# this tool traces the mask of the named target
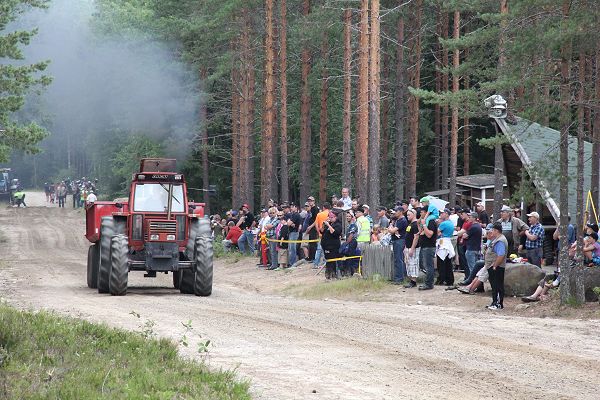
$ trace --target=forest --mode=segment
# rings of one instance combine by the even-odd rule
[[[501,140],[496,135],[482,100],[497,92],[507,99],[510,112],[562,131],[563,136],[594,142],[593,182],[598,182],[599,94],[600,39],[596,28],[599,12],[596,2],[584,0],[418,0],[398,1],[376,0],[220,0],[87,0],[72,8],[67,0],[10,1],[13,10],[0,20],[0,57],[31,62],[27,84],[19,83],[17,94],[1,80],[0,123],[7,128],[1,140],[2,153],[27,186],[40,187],[44,182],[84,176],[98,178],[104,197],[122,195],[140,156],[175,156],[193,189],[217,188],[216,196],[194,192],[217,212],[248,202],[254,209],[271,199],[300,202],[310,194],[323,202],[346,185],[363,203],[388,205],[405,197],[429,190],[450,189],[450,202],[454,203],[457,176],[493,172]],[[3,77],[14,65],[2,63]],[[44,7],[30,11],[30,5]]]

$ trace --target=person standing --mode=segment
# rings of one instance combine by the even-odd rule
[[[309,253],[308,260],[314,260],[317,251],[319,234],[316,224],[316,219],[319,212],[319,208],[315,205],[315,198],[312,196],[308,196],[307,201],[309,204],[309,211],[310,215],[309,220],[309,225],[305,231],[308,235],[310,241],[308,245],[308,249]]]
[[[248,204],[243,204],[241,208],[241,215],[237,223],[237,224],[243,232],[242,236],[238,239],[238,246],[242,254],[246,254],[246,248],[251,256],[255,250],[253,229],[255,225],[254,216],[249,209],[250,208]]]
[[[335,213],[329,211],[328,217],[323,223],[320,231],[322,236],[321,239],[321,243],[326,261],[326,271],[325,275],[328,280],[336,277],[337,272],[336,271],[337,261],[327,261],[334,259],[339,258],[340,239],[342,231],[342,226]]]
[[[344,210],[348,210],[352,208],[352,200],[350,196],[350,193],[349,188],[344,188],[343,187],[341,192],[342,196],[340,199],[344,204]]]
[[[371,225],[368,219],[364,215],[365,211],[363,207],[359,207],[356,211],[356,222],[358,230],[357,235],[357,239],[358,247],[361,252],[364,252],[365,247],[370,243],[371,233]]]
[[[530,229],[525,230],[526,242],[525,240],[526,257],[530,263],[541,267],[541,260],[543,256],[543,245],[545,236],[545,232],[539,221],[540,217],[536,211],[526,215],[529,217]]]
[[[405,212],[403,206],[396,206],[394,209],[395,214],[392,226],[387,229],[391,236],[392,245],[394,256],[394,275],[393,284],[399,285],[403,282],[406,276],[405,255],[404,253],[405,245],[406,228],[410,225],[407,219],[404,215]]]
[[[323,222],[328,219],[331,211],[331,203],[325,202],[322,206],[324,211],[319,212],[316,217],[315,222],[316,229],[319,235],[319,239],[321,238],[322,232]],[[318,269],[320,263],[323,256],[323,250],[320,241],[317,244],[317,248],[313,262],[313,268]]]
[[[489,217],[485,208],[485,207],[484,203],[480,202],[479,201],[476,205],[476,211],[479,215],[479,219],[480,223],[484,226],[487,226],[489,223]]]
[[[288,247],[289,261],[289,265],[294,265],[298,258],[297,253],[298,243],[292,242],[298,240],[299,236],[299,229],[301,229],[302,223],[302,218],[298,212],[298,208],[293,202],[290,206],[290,213],[288,217],[289,237],[290,242]]]
[[[449,219],[450,209],[445,209],[440,211],[440,217],[441,221],[438,227],[440,237],[437,242],[436,249],[438,273],[438,281],[452,287],[454,284],[454,276],[452,262],[452,258],[454,258],[454,248],[452,244],[452,239],[454,231],[454,224]]]
[[[420,242],[420,267],[426,271],[426,279],[423,285],[419,286],[419,290],[428,290],[433,289],[435,272],[434,265],[435,252],[436,248],[437,232],[438,228],[435,219],[430,218],[428,222],[425,222],[429,214],[427,208],[420,208],[421,218],[419,222],[421,227]]]
[[[502,223],[503,233],[508,242],[508,249],[507,254],[516,253],[520,243],[520,238],[529,227],[528,225],[524,223],[521,219],[511,216],[512,209],[509,206],[505,205],[501,207],[500,218],[496,222]]]
[[[484,265],[488,270],[490,283],[492,287],[492,302],[487,308],[491,310],[496,310],[503,309],[504,289],[504,281],[506,258],[508,243],[504,235],[502,234],[503,228],[501,224],[495,223],[488,234],[491,242],[486,251],[484,259]]]
[[[419,244],[420,229],[417,218],[417,210],[413,209],[408,209],[406,212],[406,217],[409,225],[406,227],[405,242],[405,247],[404,251],[406,268],[407,275],[410,281],[407,285],[403,286],[406,288],[412,288],[417,286],[417,281],[419,270],[420,249]]]
[[[64,208],[65,206],[65,201],[67,194],[67,190],[64,181],[62,181],[58,186],[56,192],[56,193],[58,200],[59,208]]]
[[[386,215],[387,210],[384,206],[379,206],[377,209],[377,219],[374,224],[379,225],[380,229],[385,229],[389,227],[390,223],[390,222]]]
[[[478,221],[478,214],[475,212],[471,212],[468,217],[469,227],[463,235],[466,250],[465,255],[468,266],[468,272],[466,272],[464,276],[468,278],[470,270],[474,268],[476,262],[481,254],[482,236],[483,233],[481,225]]]

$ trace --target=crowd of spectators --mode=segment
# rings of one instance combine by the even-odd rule
[[[255,219],[246,203],[238,210],[229,210],[224,217],[213,216],[213,231],[216,238],[222,240],[226,250],[236,246],[242,253],[253,254],[257,248],[259,259],[264,246],[268,255],[266,263],[260,262],[259,266],[270,270],[290,268],[301,262],[312,263],[313,268],[320,269],[324,266],[326,279],[334,279],[353,275],[359,266],[357,257],[369,245],[392,246],[394,257],[393,283],[409,289],[430,290],[436,285],[445,285],[447,290],[456,289],[463,293],[473,294],[484,291],[484,282],[489,281],[492,288],[492,302],[487,308],[502,309],[504,294],[504,272],[507,259],[520,256],[538,267],[542,265],[545,231],[540,222],[540,215],[534,211],[526,214],[527,221],[521,219],[521,209],[503,205],[498,219],[489,216],[483,203],[476,203],[474,211],[465,206],[437,208],[428,196],[399,201],[391,208],[379,206],[374,214],[368,205],[351,198],[349,190],[344,187],[341,197],[332,196],[332,202],[325,202],[318,207],[313,196],[309,196],[302,207],[292,203],[277,204],[271,200]],[[600,248],[597,224],[589,224],[584,249],[585,258],[600,260]],[[560,284],[559,278],[551,283],[540,282],[540,290],[523,301],[535,301],[543,296],[549,288]],[[568,244],[574,253],[575,228],[569,223]],[[423,284],[416,285],[420,269],[425,275]],[[455,272],[462,272],[462,279],[455,285]]]
[[[67,200],[68,195],[72,197],[72,208],[78,208],[83,207],[89,203],[93,203],[97,200],[96,191],[97,179],[93,180],[89,180],[85,176],[77,180],[72,180],[69,178],[56,183],[44,183],[44,190],[47,204],[57,204],[59,208],[64,208]]]

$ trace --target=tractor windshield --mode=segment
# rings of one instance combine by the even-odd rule
[[[174,185],[161,183],[138,183],[135,185],[134,200],[134,211],[149,212],[168,212],[169,196],[169,187],[172,186],[172,197],[171,212],[185,212],[183,189],[182,185],[178,184]]]

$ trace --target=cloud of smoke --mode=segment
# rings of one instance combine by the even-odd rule
[[[91,22],[95,7],[92,0],[53,0],[48,10],[33,10],[19,22],[19,28],[28,29],[38,27],[39,33],[25,49],[26,61],[52,60],[47,72],[54,78],[52,85],[42,94],[41,107],[48,118],[43,123],[53,135],[48,142],[61,142],[75,147],[88,137],[115,129],[125,133],[134,133],[147,135],[159,140],[165,139],[178,145],[172,147],[169,156],[183,157],[182,151],[189,151],[197,119],[197,105],[199,101],[196,82],[191,73],[167,45],[146,39],[130,39],[101,37],[92,31]]]

